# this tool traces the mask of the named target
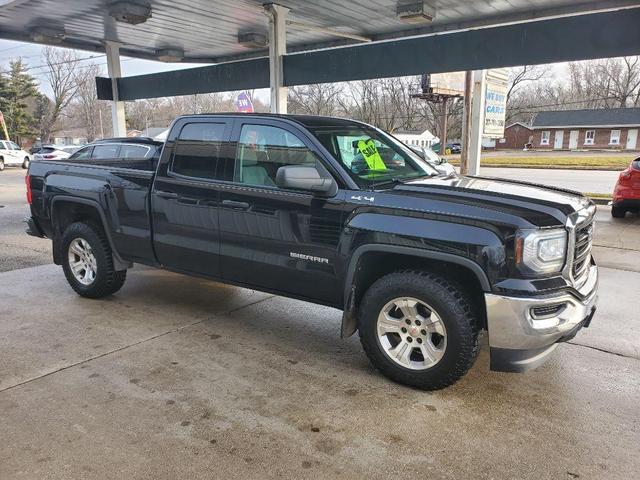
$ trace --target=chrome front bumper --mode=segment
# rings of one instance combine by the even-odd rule
[[[588,325],[596,309],[598,274],[597,265],[591,264],[586,282],[578,289],[581,297],[568,293],[543,297],[510,297],[491,294],[485,294],[489,342],[491,353],[491,369],[498,371],[512,371],[519,372],[541,365],[560,342],[572,339],[579,329]],[[545,311],[539,307],[559,307],[558,311],[543,315],[536,315],[536,312]]]

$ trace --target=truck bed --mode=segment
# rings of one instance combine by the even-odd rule
[[[51,227],[53,218],[57,213],[69,216],[79,213],[78,200],[82,201],[82,209],[93,209],[103,222],[116,250],[122,257],[142,263],[155,263],[151,238],[151,223],[149,213],[149,198],[154,176],[152,160],[127,161],[123,159],[111,159],[81,163],[68,160],[44,161],[33,161],[28,172],[32,188],[32,215],[37,226],[44,235],[51,238],[56,234]],[[59,208],[66,201],[73,202],[73,209]]]

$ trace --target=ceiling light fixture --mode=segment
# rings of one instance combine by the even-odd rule
[[[249,48],[264,48],[268,46],[268,40],[266,35],[262,33],[254,31],[247,31],[238,33],[238,43],[243,46]]]
[[[63,42],[66,37],[66,33],[64,29],[58,29],[46,27],[39,27],[34,29],[30,32],[30,36],[31,40],[38,43],[55,44],[59,44]]]
[[[145,22],[152,17],[151,7],[147,4],[143,4],[126,1],[119,1],[109,5],[109,15],[117,21],[134,25]]]
[[[407,23],[427,23],[433,21],[436,15],[436,8],[423,1],[407,0],[398,2],[396,9],[396,17],[400,20]]]
[[[158,60],[165,62],[181,62],[184,58],[184,50],[177,48],[165,48],[156,50],[155,55]]]

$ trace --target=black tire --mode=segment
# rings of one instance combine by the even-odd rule
[[[387,275],[374,283],[365,294],[359,308],[358,329],[363,348],[373,365],[388,378],[399,383],[425,390],[437,390],[452,385],[463,376],[473,365],[479,352],[478,339],[478,322],[466,293],[461,287],[442,277],[431,273],[419,271],[404,271]],[[433,366],[424,370],[415,370],[402,366],[390,359],[380,343],[377,333],[377,319],[380,312],[387,303],[399,297],[412,297],[425,302],[438,312],[446,328],[446,347],[442,358]]]
[[[612,206],[611,211],[612,217],[617,218],[624,218],[627,211],[623,208],[615,206]]]
[[[23,163],[22,162],[22,167],[23,169],[27,169],[29,166],[30,161],[28,157],[25,157]]]
[[[6,168],[5,167],[4,159],[0,158],[0,171],[2,171]]]
[[[91,298],[101,298],[117,292],[124,284],[126,277],[127,270],[117,271],[114,268],[111,248],[101,227],[93,223],[76,222],[68,226],[62,237],[62,262],[65,275],[68,282],[75,292],[84,297]],[[69,248],[72,241],[78,238],[88,242],[95,257],[97,266],[95,278],[88,286],[78,281],[71,270],[69,259]]]

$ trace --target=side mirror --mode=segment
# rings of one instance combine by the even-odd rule
[[[302,190],[330,196],[334,194],[337,189],[337,185],[334,179],[322,176],[316,167],[312,166],[296,165],[282,166],[277,170],[276,179],[276,185],[280,188]]]
[[[440,165],[445,164],[447,163],[447,159],[443,157],[440,157],[440,161],[439,163]]]

